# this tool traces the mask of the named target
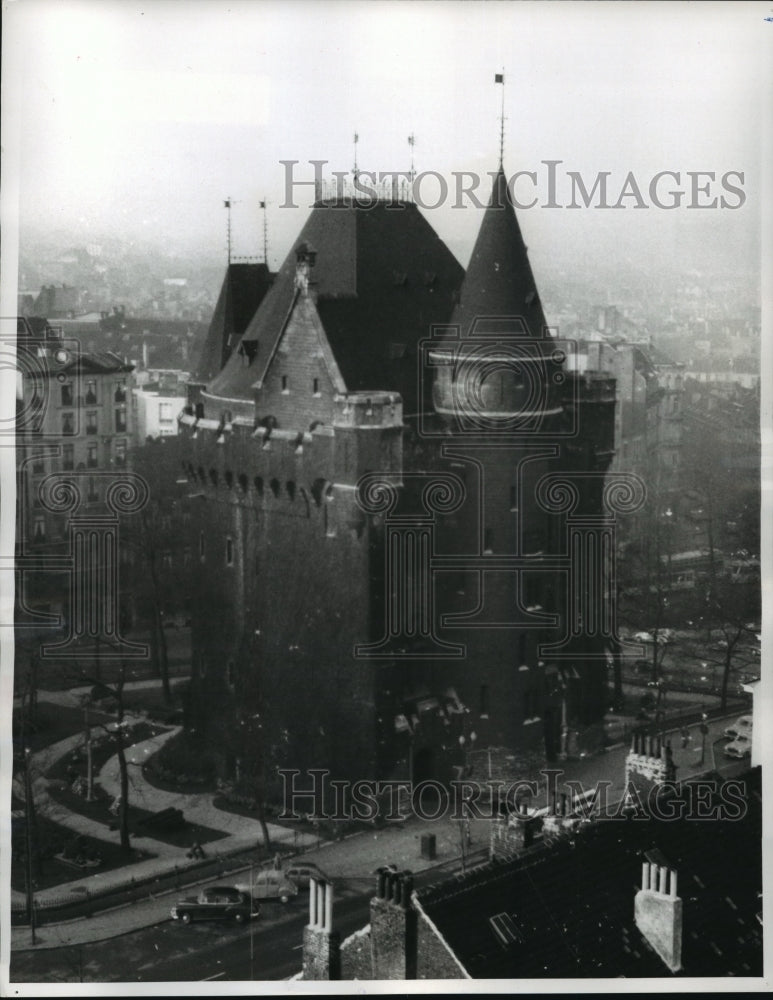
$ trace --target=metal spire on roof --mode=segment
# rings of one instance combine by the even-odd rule
[[[260,207],[263,212],[263,258],[264,262],[268,267],[268,240],[267,217],[267,202],[265,198],[260,201]]]
[[[355,182],[358,177],[357,146],[359,141],[359,136],[356,130],[353,137],[354,149],[354,158],[353,175]]]
[[[410,148],[411,161],[410,170],[409,193],[412,200],[413,188],[416,174],[415,169],[414,151],[415,145],[415,136],[412,132],[408,137],[407,141]]]
[[[499,167],[503,166],[504,147],[505,127],[505,122],[506,118],[504,113],[505,103],[505,86],[504,67],[502,73],[495,74],[495,83],[501,84],[502,88],[501,101],[500,124],[500,148]]]
[[[231,259],[231,208],[232,202],[229,196],[224,202],[224,206],[227,210],[227,256],[228,264],[230,267]]]

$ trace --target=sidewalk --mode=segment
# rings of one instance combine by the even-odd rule
[[[448,817],[433,821],[410,817],[404,824],[355,834],[338,841],[320,843],[315,836],[269,823],[272,844],[308,847],[298,860],[314,862],[328,877],[344,880],[365,891],[374,883],[375,869],[388,862],[417,873],[461,858],[460,823]],[[133,768],[133,799],[138,805],[153,809],[177,806],[190,821],[226,832],[229,836],[206,846],[209,858],[252,849],[263,840],[258,821],[219,810],[212,805],[211,794],[166,793],[148,784],[139,768]],[[157,898],[149,891],[149,899],[97,913],[94,917],[45,924],[36,931],[37,948],[50,948],[105,939],[168,920],[171,891]],[[125,884],[132,875],[137,879],[156,876],[186,867],[181,849],[169,847],[149,838],[138,838],[133,842],[155,852],[159,857],[124,868],[98,874],[37,894],[37,898],[68,892],[75,897],[89,891]],[[563,772],[558,781],[579,780],[587,787],[601,780],[610,781],[609,802],[615,802],[625,791],[625,760],[629,747],[620,745],[605,752],[552,766]],[[714,759],[713,743],[720,738],[728,720],[712,720],[706,740],[704,764],[700,763],[701,739],[697,725],[690,727],[691,741],[683,750],[678,729],[670,735],[678,781],[736,763]],[[489,822],[484,819],[470,821],[471,845],[469,849],[478,864],[487,859]],[[175,729],[130,748],[130,759],[138,764],[174,734]],[[117,790],[118,770],[117,759],[112,757],[99,773],[99,780],[111,795]],[[11,927],[12,950],[31,948],[31,932],[28,926]],[[431,861],[421,857],[421,836],[429,832],[436,836],[437,858]],[[75,814],[68,814],[68,824],[72,830],[92,822]],[[103,839],[113,836],[101,827]],[[52,754],[56,748],[49,748],[41,754]],[[546,804],[542,801],[534,801],[534,807]]]

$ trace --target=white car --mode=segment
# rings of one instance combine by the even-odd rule
[[[724,730],[724,735],[732,740],[742,736],[751,739],[753,724],[752,716],[740,716],[738,719]]]
[[[726,756],[732,757],[740,759],[751,755],[751,739],[746,736],[740,735],[735,739],[724,747],[724,752]]]

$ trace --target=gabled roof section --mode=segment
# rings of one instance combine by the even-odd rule
[[[228,267],[207,334],[202,347],[196,370],[196,380],[206,383],[220,372],[248,326],[270,286],[272,277],[265,263],[231,263]]]
[[[502,324],[505,318],[522,317],[529,339],[541,339],[546,323],[532,270],[503,169],[501,164],[493,183],[492,192],[470,260],[461,292],[459,305],[454,312],[452,324],[460,326],[460,335],[519,333],[513,324]]]
[[[295,300],[296,251],[304,242],[316,250],[316,261],[311,277],[316,306],[337,365],[349,391],[386,390],[401,392],[408,413],[416,398],[418,340],[430,336],[432,324],[447,323],[463,277],[463,269],[414,204],[378,202],[363,207],[349,201],[317,202],[245,333],[239,349],[232,354],[221,373],[208,385],[207,392],[216,396],[250,399],[265,377],[268,364],[290,316]]]

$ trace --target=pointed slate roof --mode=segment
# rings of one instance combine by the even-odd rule
[[[218,397],[252,399],[263,378],[295,303],[296,250],[305,242],[316,250],[316,262],[311,277],[317,296],[317,309],[334,356],[349,391],[380,390],[401,392],[407,413],[413,412],[417,393],[417,341],[430,336],[432,324],[448,323],[464,270],[414,204],[404,203],[398,207],[382,201],[364,207],[348,201],[317,202],[242,339],[252,363],[246,364],[244,355],[235,350],[223,369],[207,387],[207,392]]]
[[[220,371],[243,334],[270,286],[273,277],[265,263],[231,263],[228,267],[196,368],[195,380],[206,383]]]
[[[527,252],[514,209],[503,168],[501,164],[492,185],[492,192],[470,260],[461,292],[460,301],[453,315],[452,324],[460,326],[461,337],[484,333],[494,334],[519,332],[512,323],[503,323],[504,318],[521,317],[531,339],[540,339],[546,323]]]

